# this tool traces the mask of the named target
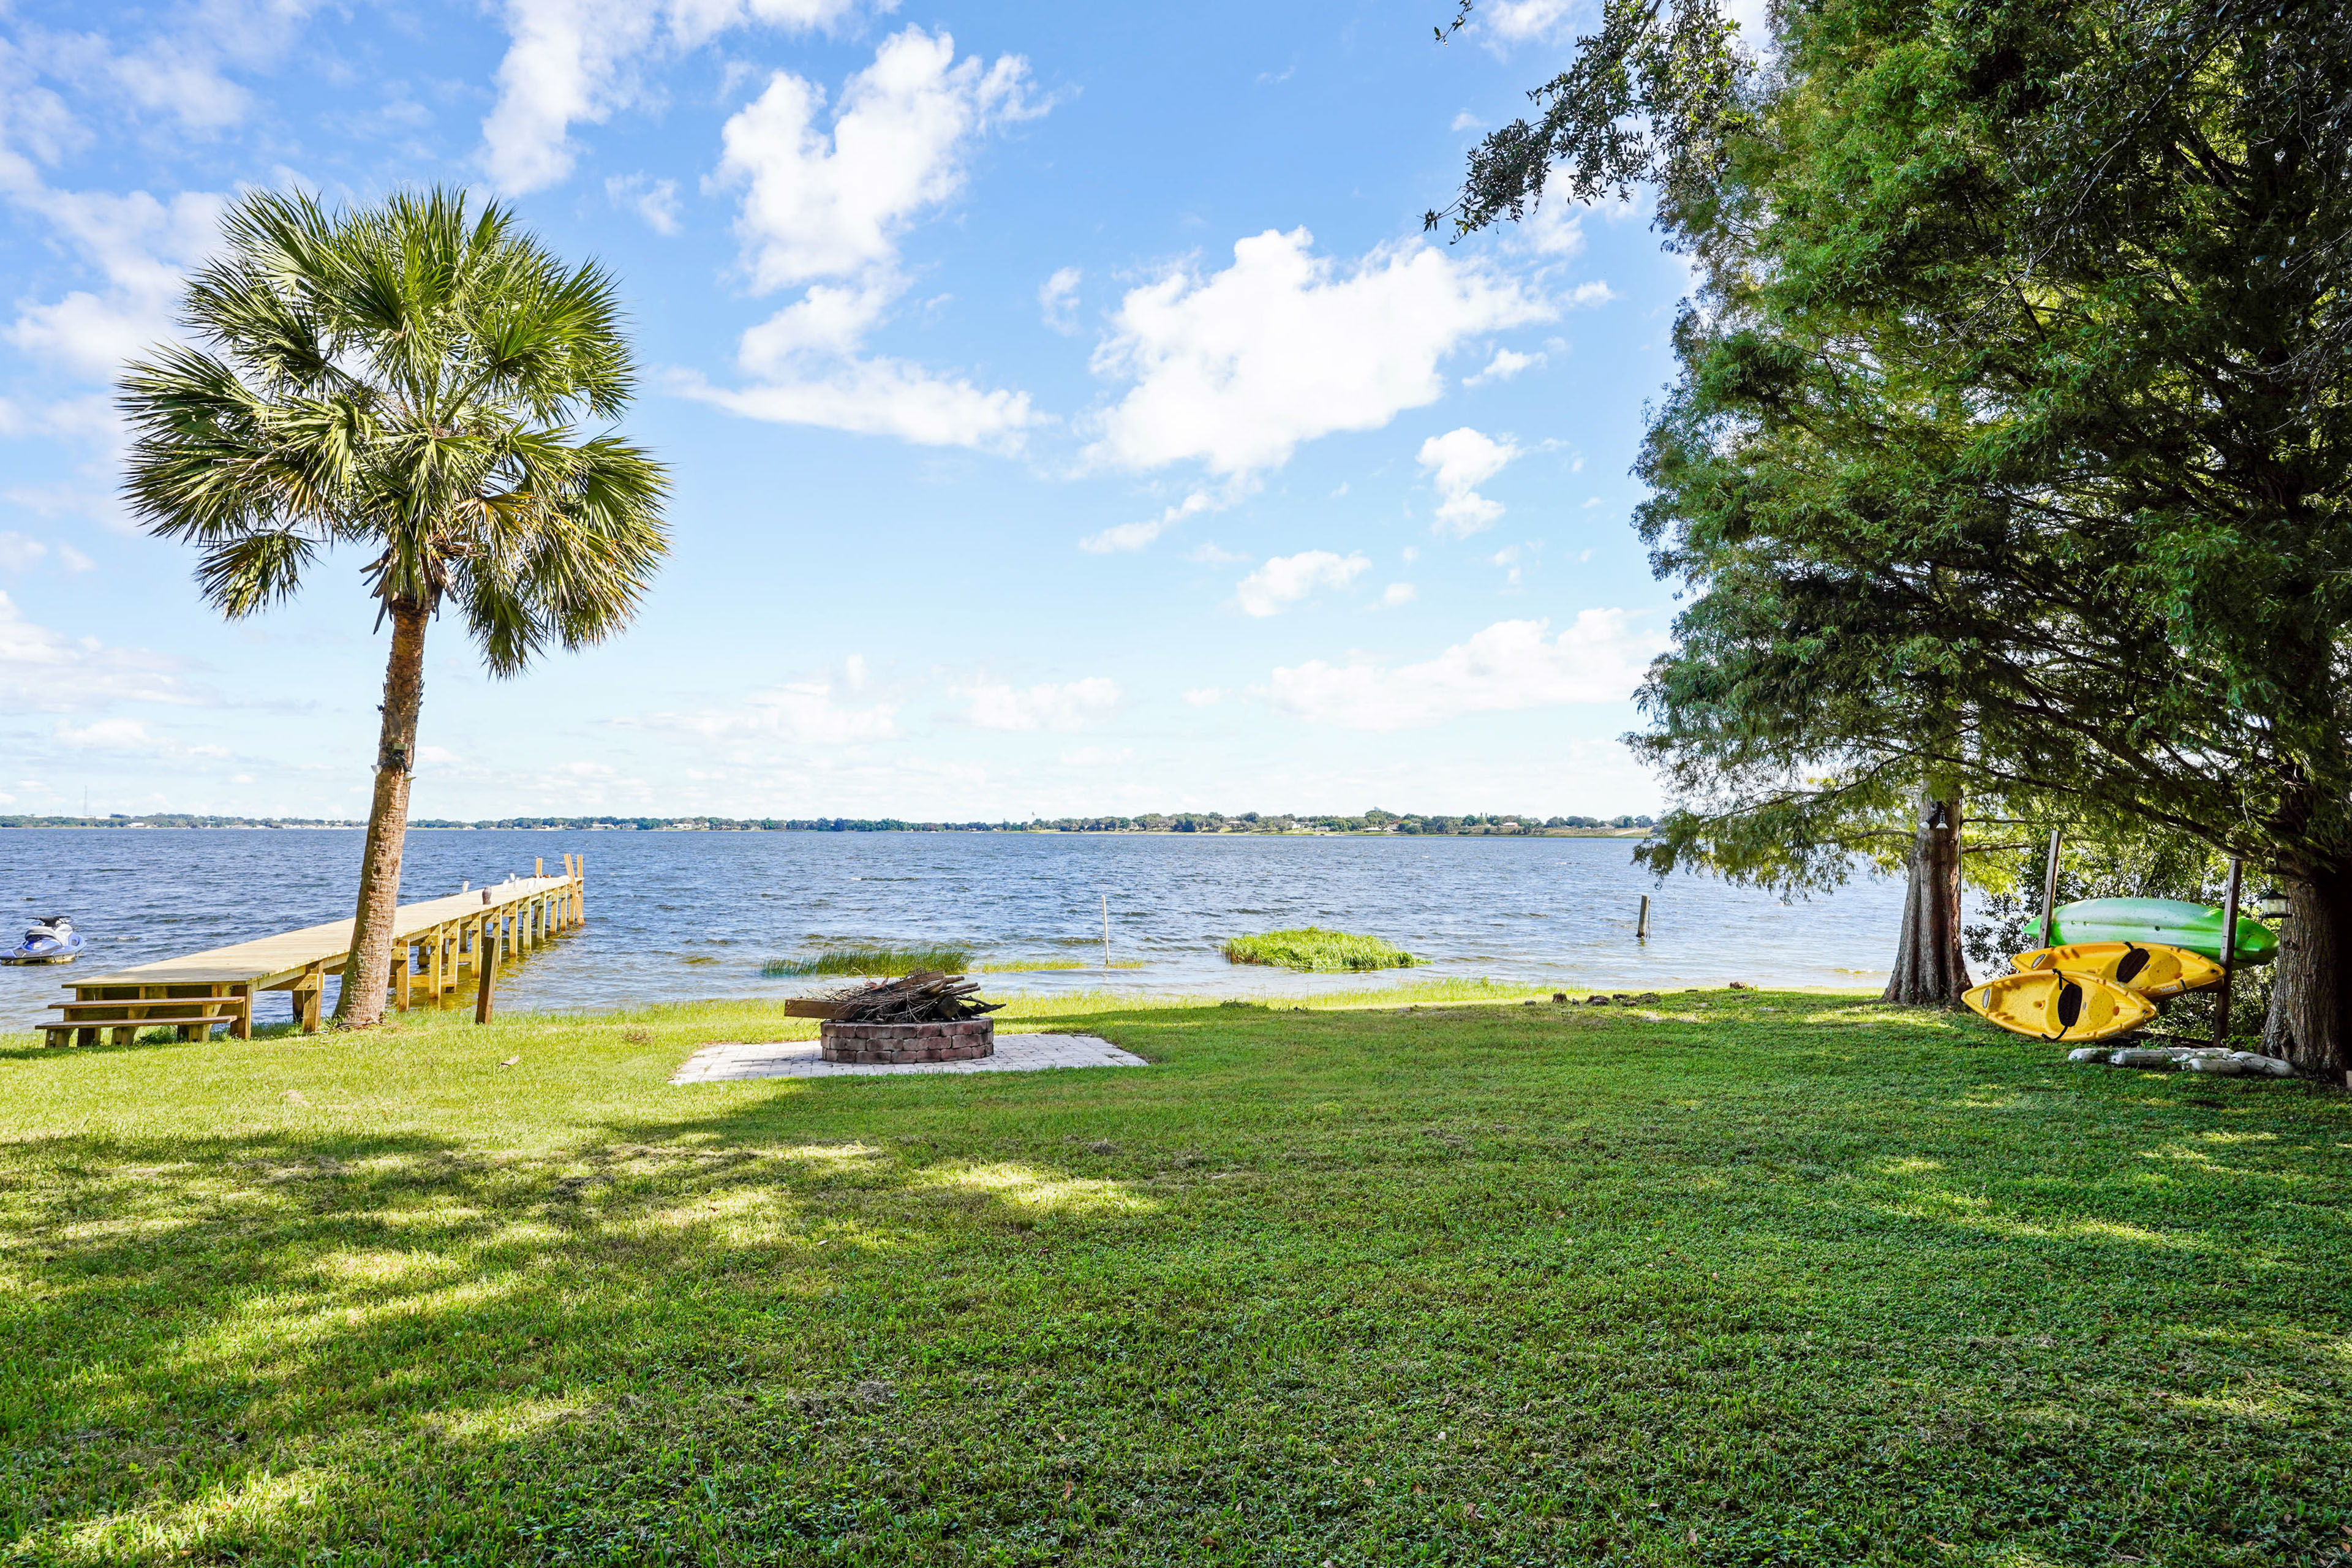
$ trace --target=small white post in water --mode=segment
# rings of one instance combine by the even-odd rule
[[[1110,928],[1108,920],[1107,893],[1101,895],[1102,902],[1104,956],[1104,963],[1107,970],[1111,965],[1110,948]]]
[[[1650,932],[1651,897],[1645,894],[1641,897],[1640,908],[1637,923],[1637,940],[1646,940]]]

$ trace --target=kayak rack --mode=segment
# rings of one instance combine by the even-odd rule
[[[54,1005],[64,1016],[37,1026],[47,1044],[131,1043],[144,1027],[175,1026],[184,1041],[205,1039],[225,1024],[233,1038],[251,1038],[253,1001],[260,991],[288,991],[302,1034],[320,1026],[325,977],[331,970],[348,978],[354,921],[344,920],[70,982],[73,1000]],[[526,956],[540,944],[584,924],[584,857],[566,855],[562,876],[546,876],[541,859],[532,876],[396,909],[394,924],[394,954],[385,979],[392,1005],[400,1011],[457,989],[462,973],[479,978],[485,966]]]

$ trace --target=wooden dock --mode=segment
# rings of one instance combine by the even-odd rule
[[[261,991],[289,991],[302,1033],[318,1029],[326,974],[344,972],[350,963],[353,921],[347,919],[68,983],[75,999],[57,1005],[64,1018],[39,1026],[50,1043],[95,1044],[102,1036],[127,1044],[143,1028],[174,1026],[184,1039],[204,1039],[223,1024],[236,1038],[251,1037],[253,999]],[[566,856],[562,876],[537,875],[399,908],[395,914],[394,960],[385,979],[393,1006],[402,1010],[456,990],[466,974],[478,979],[483,964],[527,956],[540,944],[584,923],[584,858]]]

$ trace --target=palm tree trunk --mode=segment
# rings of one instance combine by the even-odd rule
[[[382,1021],[393,959],[394,930],[415,737],[421,706],[426,609],[419,603],[394,600],[388,608],[394,629],[384,686],[378,761],[360,879],[352,957],[338,1000],[336,1018],[352,1026],[368,1026]]]
[[[1961,941],[1960,792],[1955,784],[1939,790],[1931,786],[1919,796],[1919,825],[1908,859],[1906,896],[1898,953],[1882,1000],[1892,1003],[1954,1007],[1970,984]]]

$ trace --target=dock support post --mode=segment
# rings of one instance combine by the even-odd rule
[[[2242,890],[2242,860],[2233,856],[2231,859],[2224,906],[2224,926],[2221,958],[2222,975],[2217,994],[2212,1044],[2219,1048],[2226,1047],[2229,1033],[2239,901]]]
[[[477,990],[475,1022],[478,1025],[488,1024],[492,1020],[496,963],[480,964]]]
[[[412,944],[405,941],[395,941],[393,964],[393,977],[395,1010],[405,1012],[410,1007],[414,963]]]
[[[1651,896],[1643,893],[1641,897],[1637,923],[1637,940],[1646,940],[1650,933]]]
[[[2060,945],[2053,928],[2055,899],[2059,874],[2063,828],[2053,827],[2050,835],[2042,905],[2041,932],[2036,946],[2051,947]]]
[[[444,962],[443,948],[444,928],[436,926],[427,935],[426,971],[427,988],[436,1005],[440,1003],[444,990]]]

